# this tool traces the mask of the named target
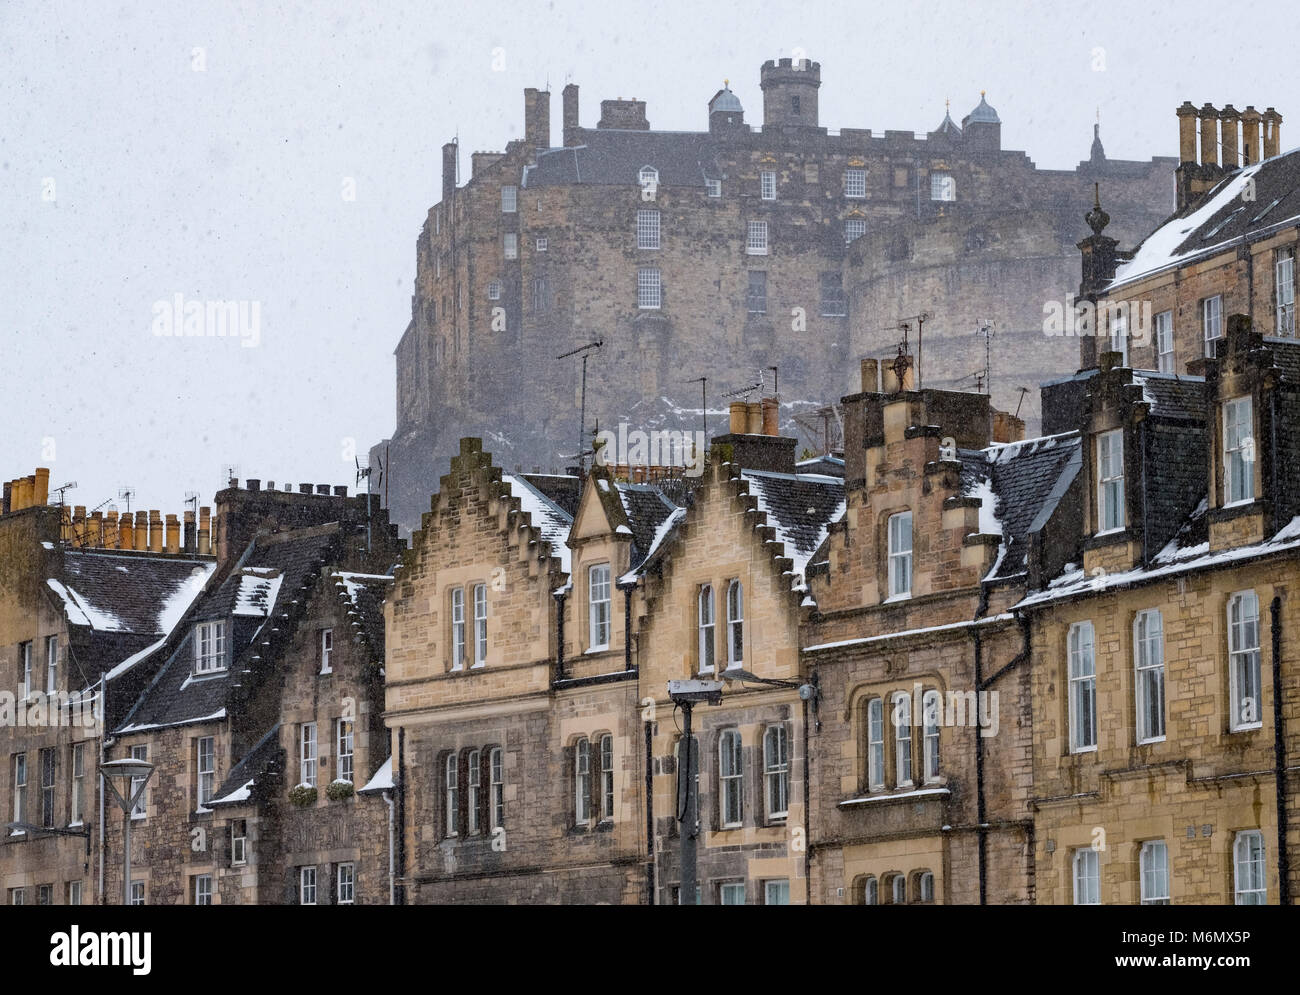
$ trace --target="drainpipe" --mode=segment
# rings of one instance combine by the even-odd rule
[[[625,610],[624,614],[625,632],[625,671],[633,671],[631,638],[632,632],[632,595],[635,588],[635,584],[622,585],[625,596]]]
[[[1275,595],[1270,606],[1272,637],[1272,662],[1275,774],[1279,887],[1279,900],[1281,905],[1290,905],[1288,834],[1288,816],[1286,804],[1286,754],[1281,675],[1281,597]]]
[[[811,835],[810,752],[809,701],[802,698],[803,752],[803,795],[805,834],[803,859],[805,884],[805,905],[811,905],[811,848],[809,844]],[[814,673],[810,682],[816,687],[816,677]]]
[[[398,728],[398,766],[396,783],[398,824],[397,835],[397,874],[404,882],[406,874],[406,850],[405,829],[406,825],[405,756],[405,731],[403,727]],[[394,888],[395,904],[406,905],[406,884]]]
[[[107,713],[106,701],[107,693],[107,683],[101,671],[100,688],[100,727],[98,740],[99,762],[101,769],[98,773],[98,826],[99,836],[98,859],[98,902],[102,904],[105,900],[104,892],[105,884],[105,784],[102,766],[106,759],[105,748]]]
[[[974,680],[976,691],[977,720],[975,724],[976,755],[977,806],[978,876],[979,905],[986,906],[987,865],[986,810],[983,737],[978,721],[979,689],[983,681],[982,668],[982,640],[979,628],[974,631]],[[981,597],[982,608],[986,608],[986,596],[982,590]]]
[[[388,833],[388,867],[389,889],[389,906],[395,905],[394,815],[394,804],[391,790],[386,790],[381,794],[387,809]]]
[[[644,776],[645,788],[647,859],[646,873],[647,879],[647,906],[656,904],[656,844],[654,830],[653,801],[653,723],[648,721],[644,723],[645,757],[645,772]]]
[[[565,637],[564,628],[564,609],[565,593],[555,591],[554,596],[556,604],[556,623],[557,637],[556,668],[555,681],[563,680],[565,676],[565,667],[564,644]]]
[[[1146,418],[1139,423],[1139,457],[1141,461],[1142,515],[1142,561],[1144,567],[1148,567],[1150,563],[1150,543],[1148,531],[1147,452]]]

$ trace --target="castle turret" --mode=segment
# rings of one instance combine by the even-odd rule
[[[998,151],[1001,147],[1001,122],[994,108],[989,105],[985,98],[985,92],[981,91],[980,103],[961,121],[966,148],[972,151]]]
[[[729,80],[724,80],[724,88],[718,91],[709,101],[709,133],[716,137],[748,132],[748,128],[744,122],[744,111],[741,102],[729,88]]]
[[[761,86],[764,104],[764,127],[818,127],[818,90],[820,86],[820,64],[806,59],[795,60],[785,58],[778,61],[768,60],[761,68]]]

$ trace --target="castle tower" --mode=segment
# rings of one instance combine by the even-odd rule
[[[749,129],[744,122],[744,111],[741,102],[729,88],[729,80],[724,80],[724,88],[718,91],[709,101],[709,133],[715,137],[724,137],[730,135],[747,133]]]
[[[998,151],[1001,147],[1001,122],[995,109],[987,103],[984,91],[981,91],[980,103],[962,120],[962,127],[967,150],[974,151]]]
[[[818,89],[820,85],[820,64],[806,59],[795,60],[784,58],[778,61],[767,60],[761,68],[761,86],[764,104],[764,127],[818,127]]]

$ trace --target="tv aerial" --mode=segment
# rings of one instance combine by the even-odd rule
[[[126,513],[130,515],[131,507],[131,501],[136,495],[136,491],[131,485],[123,485],[118,491],[118,498],[125,502],[126,509]]]

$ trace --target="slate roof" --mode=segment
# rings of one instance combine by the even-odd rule
[[[521,477],[571,516],[576,515],[581,491],[581,480],[577,476],[564,474],[521,473]]]
[[[630,568],[634,569],[642,563],[654,548],[662,526],[678,508],[658,488],[651,484],[615,483],[616,488],[633,535]]]
[[[383,602],[392,588],[393,576],[339,571],[330,575],[345,606],[352,632],[378,653],[377,661],[383,662],[384,634]]]
[[[980,516],[980,532],[1003,536],[995,563],[985,580],[1012,578],[1025,572],[1031,535],[1042,528],[1081,469],[1082,463],[1082,440],[1077,431],[978,450],[959,450],[963,491],[968,496],[978,496],[985,503]]]
[[[258,537],[246,551],[242,559],[215,590],[199,598],[186,618],[187,628],[176,640],[169,641],[170,656],[123,722],[117,733],[224,718],[229,691],[262,648],[261,644],[288,625],[292,610],[305,598],[305,589],[331,555],[340,534],[337,523]],[[227,668],[212,675],[193,676],[193,623],[217,619],[227,620]]]
[[[1222,252],[1231,244],[1243,239],[1252,240],[1296,221],[1300,216],[1300,148],[1234,171],[1203,196],[1155,230],[1140,244],[1130,260],[1120,265],[1110,285],[1111,291],[1126,284],[1202,257]],[[1253,181],[1254,200],[1245,200],[1242,195]]]
[[[813,473],[843,478],[845,474],[845,462],[843,458],[828,454],[824,454],[796,462],[796,473]]]
[[[522,184],[525,188],[581,184],[638,186],[641,167],[649,165],[658,170],[660,185],[704,188],[706,179],[724,179],[718,162],[714,143],[708,132],[678,132],[611,129],[585,129],[582,134],[584,145],[552,149],[538,153],[536,164],[525,168]]]
[[[1285,380],[1294,383],[1300,383],[1300,342],[1290,338],[1265,337],[1264,342],[1273,352],[1274,366],[1280,369]]]
[[[252,799],[252,791],[258,777],[264,773],[271,762],[277,760],[281,751],[279,736],[281,725],[277,724],[265,734],[234,767],[208,803],[209,807],[232,804],[248,804]]]
[[[216,565],[213,559],[143,556],[96,551],[66,550],[58,576],[47,578],[47,587],[58,600],[67,619],[73,654],[78,664],[87,671],[82,676],[89,684],[121,661],[153,643],[172,628],[199,593]]]
[[[1203,422],[1206,414],[1206,391],[1204,378],[1143,370],[1134,374],[1134,382],[1142,386],[1145,400],[1152,405],[1151,414],[1162,417]]]
[[[501,480],[510,488],[512,496],[520,500],[520,514],[528,514],[531,525],[538,530],[549,545],[551,554],[560,560],[563,571],[567,574],[571,572],[571,551],[567,542],[572,523],[572,516],[521,475],[503,473]]]
[[[757,509],[767,516],[767,523],[776,530],[776,540],[784,544],[784,555],[790,558],[795,576],[791,586],[796,590],[806,587],[806,573],[809,561],[826,540],[830,524],[842,517],[846,507],[844,482],[842,478],[819,474],[793,474],[747,470],[741,475],[748,487],[749,493],[757,499]]]

